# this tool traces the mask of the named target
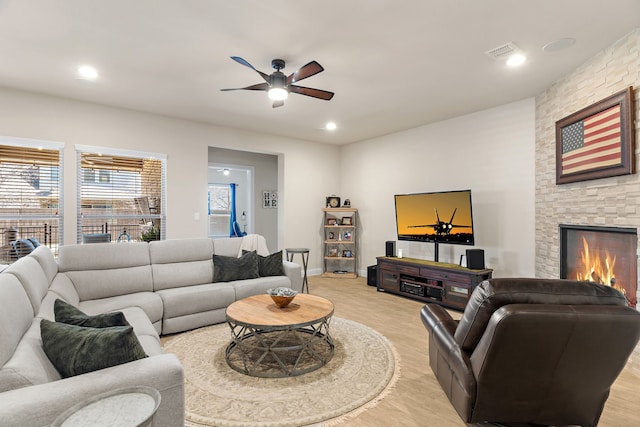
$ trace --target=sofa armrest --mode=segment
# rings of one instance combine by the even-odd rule
[[[291,288],[299,292],[302,292],[302,270],[300,265],[296,263],[285,260],[283,260],[283,265],[286,276],[290,279],[291,283]]]
[[[161,403],[155,416],[153,426],[171,427],[184,425],[184,384],[183,369],[175,354],[162,354],[128,363],[56,381],[9,391],[0,394],[0,418],[4,427],[45,426],[51,425],[59,415],[72,406],[103,393],[125,387],[148,386],[157,389],[161,395]]]
[[[421,319],[429,333],[429,363],[441,386],[454,407],[463,420],[468,420],[471,415],[472,405],[475,400],[477,386],[468,354],[461,349],[454,337],[455,330],[458,324],[443,307],[436,304],[427,304],[421,310]]]

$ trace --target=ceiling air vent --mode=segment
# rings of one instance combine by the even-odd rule
[[[496,47],[485,52],[485,54],[495,60],[505,60],[509,58],[512,54],[520,52],[520,50],[514,43],[510,42],[503,45]]]

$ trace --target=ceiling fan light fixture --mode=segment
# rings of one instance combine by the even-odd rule
[[[278,87],[273,87],[268,91],[268,95],[271,100],[278,101],[286,100],[288,97],[288,92],[284,88]]]

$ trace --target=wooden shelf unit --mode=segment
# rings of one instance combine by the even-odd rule
[[[357,222],[357,209],[342,207],[340,208],[323,208],[323,270],[322,277],[341,278],[357,278],[357,254],[358,253],[356,228]],[[347,225],[342,224],[343,218],[350,218],[351,223]],[[330,224],[330,221],[335,221],[337,224]],[[347,254],[351,256],[344,256]]]
[[[492,278],[492,269],[473,270],[453,264],[429,261],[410,258],[384,257],[377,257],[377,267],[378,275],[377,290],[396,294],[426,302],[433,302],[455,309],[464,310],[473,290],[483,281]]]

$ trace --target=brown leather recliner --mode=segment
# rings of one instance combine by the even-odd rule
[[[500,278],[484,281],[474,291],[459,322],[439,305],[427,304],[421,309],[421,318],[429,333],[429,351],[430,365],[444,391],[461,418],[467,423],[487,422],[505,424],[566,425],[596,426],[612,386],[640,338],[640,312],[627,306],[626,298],[613,288],[586,282],[550,279]]]

